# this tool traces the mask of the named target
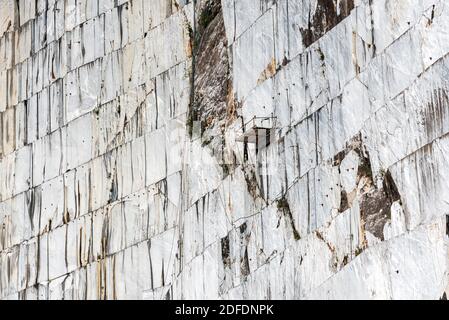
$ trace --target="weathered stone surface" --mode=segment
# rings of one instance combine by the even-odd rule
[[[438,299],[449,295],[449,199],[449,4],[441,0],[119,0],[82,1],[68,0],[1,0],[0,13],[0,299]]]

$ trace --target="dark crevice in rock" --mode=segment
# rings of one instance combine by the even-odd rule
[[[33,220],[34,222],[35,208],[35,194],[34,189],[31,189],[30,191],[26,193],[26,200],[28,211],[28,215],[31,223],[30,223],[32,230],[34,229],[34,225]]]
[[[446,235],[449,236],[449,215],[446,215]]]
[[[235,155],[234,156],[234,163],[226,163],[225,160],[222,164],[221,162],[220,165],[222,169],[222,175],[223,173],[222,179],[224,179],[228,176],[234,172],[237,166],[237,161]]]
[[[225,268],[231,268],[230,246],[229,236],[227,236],[221,239],[221,247],[222,261]]]
[[[252,167],[244,167],[244,176],[247,187],[247,189],[249,193],[252,197],[253,199],[262,198],[262,192],[261,192],[259,184],[257,180],[255,169]]]
[[[248,253],[248,247],[249,239],[251,234],[246,222],[241,225],[239,229],[240,231],[240,243],[241,247],[240,260],[240,272],[244,279],[245,278],[250,274],[250,269]]]
[[[341,199],[339,208],[339,212],[341,213],[345,211],[350,208],[348,200],[347,192],[344,190],[342,190],[341,193]]]
[[[338,2],[334,0],[318,0],[315,12],[314,12],[313,16],[309,16],[308,27],[300,29],[302,36],[304,46],[308,47],[320,38],[327,32],[334,27],[350,14],[350,13],[354,7],[354,0],[343,0]]]
[[[109,196],[108,204],[110,204],[118,200],[118,180],[117,173],[115,173],[112,178],[112,181],[110,189]]]
[[[207,0],[202,6],[200,3],[200,14],[198,18],[198,32],[199,38],[200,40],[201,36],[207,28],[220,13],[221,15],[221,2],[219,1]]]
[[[391,175],[390,171],[387,171],[384,176],[383,185],[383,189],[389,202],[393,203],[394,202],[402,200],[398,190],[398,189]]]
[[[293,234],[295,240],[297,241],[301,239],[301,237],[299,233],[296,228],[292,214],[288,200],[284,197],[281,197],[277,202],[277,207],[280,212],[282,212],[283,216],[285,217],[287,222],[290,224]]]
[[[248,276],[250,274],[250,270],[248,254],[248,250],[247,245],[244,250],[243,256],[241,259],[240,267],[241,273],[241,274],[244,278]]]
[[[336,155],[334,157],[333,162],[333,166],[340,166],[345,157],[346,157],[347,153],[346,149],[340,152]]]
[[[172,300],[172,296],[171,292],[172,290],[171,288],[166,292],[165,296],[165,300],[169,301]]]
[[[430,27],[432,24],[434,20],[435,16],[435,5],[432,6],[431,16],[432,17],[428,18],[427,26]]]
[[[366,150],[365,152],[359,148],[355,150],[359,155],[360,159],[360,161],[357,174],[358,179],[358,183],[362,177],[363,177],[367,178],[370,183],[373,183],[373,176],[371,162],[368,152]]]

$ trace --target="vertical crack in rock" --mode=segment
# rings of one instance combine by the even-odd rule
[[[226,292],[232,285],[233,279],[233,275],[232,264],[233,264],[231,256],[231,249],[230,245],[231,245],[229,234],[220,240],[221,248],[221,258],[223,274],[220,285],[219,290],[222,294]]]
[[[240,235],[240,270],[241,274],[244,279],[250,274],[250,268],[248,254],[248,248],[249,240],[251,236],[251,230],[248,229],[248,226],[246,222],[239,227]]]
[[[230,245],[229,236],[227,236],[221,239],[221,252],[222,262],[225,268],[230,268],[231,266],[230,247]]]
[[[260,185],[257,179],[256,174],[256,170],[255,166],[246,164],[244,164],[243,169],[244,176],[246,184],[247,189],[249,193],[253,199],[263,198],[263,192],[260,187]]]
[[[300,28],[304,46],[308,47],[320,38],[327,32],[334,27],[350,14],[354,6],[354,0],[343,0],[339,1],[335,0],[317,0],[316,7],[313,12],[309,12],[308,23],[307,28]]]
[[[295,224],[290,207],[289,203],[285,196],[277,200],[277,205],[278,211],[280,211],[285,219],[286,219],[286,222],[291,228],[293,235],[294,239],[297,241],[301,239],[301,237],[295,225]]]

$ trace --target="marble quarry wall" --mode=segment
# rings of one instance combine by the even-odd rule
[[[449,2],[441,0],[0,0],[0,299],[445,299],[449,291],[449,250]]]

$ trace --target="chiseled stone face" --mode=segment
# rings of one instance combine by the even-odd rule
[[[86,1],[64,0],[0,0],[0,299],[439,299],[448,295],[449,167],[449,3],[437,0],[114,0]]]

